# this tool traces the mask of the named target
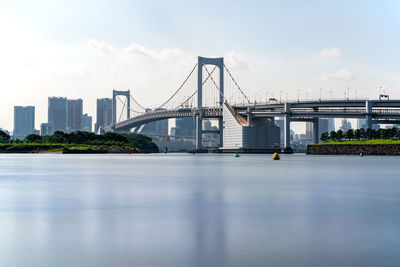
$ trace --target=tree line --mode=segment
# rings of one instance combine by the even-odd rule
[[[361,140],[384,139],[400,139],[400,129],[395,127],[391,128],[385,129],[377,129],[377,130],[369,128],[365,130],[364,128],[354,130],[350,129],[345,132],[341,131],[343,130],[331,131],[330,133],[326,132],[322,133],[320,139],[323,142],[331,141],[354,140]]]
[[[31,134],[27,136],[22,140],[15,140],[11,139],[10,135],[5,132],[0,130],[0,143],[41,143],[74,144],[89,144],[93,145],[110,144],[132,144],[141,150],[158,150],[157,145],[148,137],[137,133],[121,134],[110,132],[105,133],[100,135],[90,132],[81,131],[66,133],[59,131],[54,132],[54,134],[50,135],[42,136],[35,134]]]

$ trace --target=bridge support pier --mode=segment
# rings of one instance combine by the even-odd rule
[[[285,114],[284,119],[284,146],[283,150],[286,151],[292,151],[292,150],[290,146],[290,104],[285,102],[284,107]]]
[[[223,118],[219,118],[218,120],[219,136],[219,147],[222,148],[223,146],[223,129],[224,127],[223,122]]]
[[[365,105],[366,107],[366,129],[372,129],[372,102],[367,100]]]
[[[320,136],[319,135],[319,118],[314,118],[313,121],[313,143],[319,143]]]
[[[252,124],[252,111],[250,107],[247,107],[247,122],[249,126]]]
[[[201,114],[200,114],[196,116],[196,150],[201,150],[203,146],[202,143],[202,133],[203,135],[202,119]]]

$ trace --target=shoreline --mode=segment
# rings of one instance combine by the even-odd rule
[[[373,155],[396,156],[400,156],[400,144],[311,144],[307,146],[306,154],[309,155],[369,155]]]

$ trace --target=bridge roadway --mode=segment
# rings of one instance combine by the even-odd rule
[[[235,105],[234,107],[237,113],[242,115],[246,118],[250,115],[253,117],[283,117],[288,116],[291,121],[312,121],[316,118],[366,118],[370,115],[371,123],[394,124],[400,123],[400,100],[338,100],[326,100],[320,101],[296,101],[276,103],[258,103]],[[184,117],[195,117],[200,114],[204,118],[222,118],[222,107],[202,107],[201,112],[196,108],[184,108],[173,110],[164,110],[152,111],[127,119],[127,120],[116,123],[114,127],[110,126],[106,127],[104,131],[111,131],[124,132],[144,124],[159,120]]]
[[[160,120],[166,119],[187,117],[191,117],[195,118],[200,113],[198,109],[194,108],[182,108],[174,110],[160,110],[147,112],[120,122],[116,123],[114,127],[109,126],[105,127],[105,131],[111,131],[124,132],[128,131],[133,128],[148,123]],[[201,110],[201,116],[204,118],[222,118],[222,107],[210,107],[212,108],[203,107]]]

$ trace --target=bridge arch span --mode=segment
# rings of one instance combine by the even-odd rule
[[[129,131],[133,128],[152,122],[160,120],[176,118],[189,117],[195,118],[200,115],[204,118],[222,118],[222,107],[214,107],[212,108],[204,108],[200,110],[192,108],[185,108],[174,110],[159,110],[147,112],[143,114],[136,116],[124,121],[116,123],[114,127],[110,126],[106,127],[104,131],[125,132]]]

